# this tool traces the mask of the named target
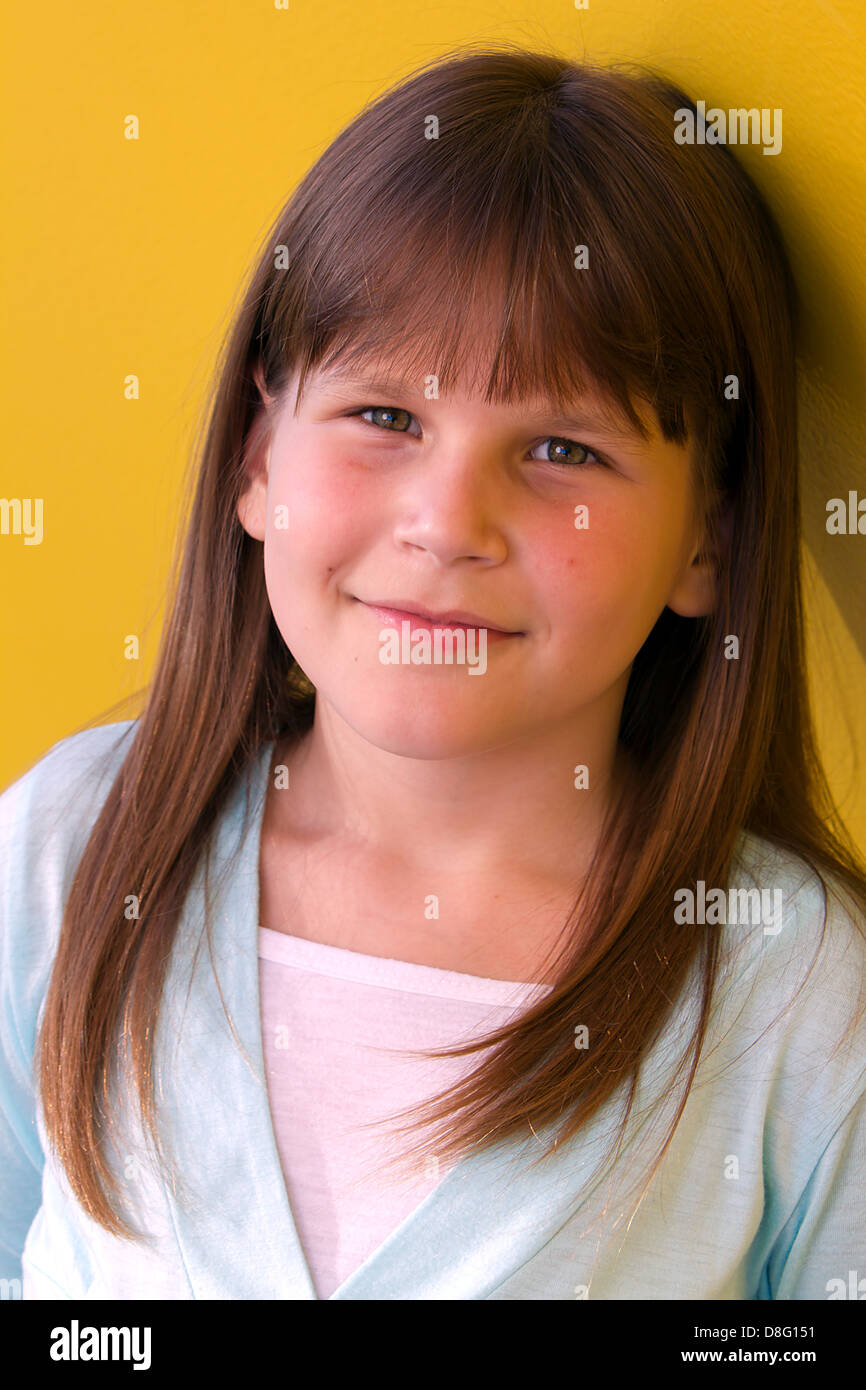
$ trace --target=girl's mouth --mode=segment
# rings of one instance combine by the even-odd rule
[[[382,626],[400,629],[403,622],[410,622],[411,628],[433,632],[458,631],[486,631],[488,641],[497,641],[522,635],[520,632],[512,632],[489,626],[481,619],[474,621],[462,621],[448,617],[433,618],[421,613],[377,603],[368,603],[362,600],[357,600],[376,614]]]

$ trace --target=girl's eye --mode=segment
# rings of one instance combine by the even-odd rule
[[[604,460],[586,446],[570,439],[558,437],[549,437],[534,447],[555,450],[554,456],[538,460],[567,467],[578,468],[597,466],[606,467]],[[574,457],[578,453],[583,457]]]
[[[379,428],[395,432],[407,432],[401,426],[400,421],[403,416],[407,422],[414,418],[411,413],[401,408],[375,406],[377,407],[368,407],[355,413],[364,418],[371,415],[380,417],[368,422]]]
[[[595,466],[602,467],[608,466],[604,459],[586,446],[567,438],[550,436],[534,448],[552,447],[556,452],[555,456],[536,460],[575,469]],[[370,416],[379,417],[367,421],[378,428],[393,432],[408,432],[403,426],[415,418],[411,413],[402,408],[375,406],[364,408],[353,413],[364,418]],[[574,457],[575,452],[582,457]]]

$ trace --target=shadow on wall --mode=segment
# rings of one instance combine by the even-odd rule
[[[843,499],[846,512],[851,491],[864,503],[861,525],[866,533],[866,362],[866,315],[857,283],[859,254],[848,262],[841,260],[842,229],[833,223],[824,200],[815,199],[814,189],[796,186],[779,193],[786,206],[777,208],[781,225],[790,229],[786,236],[802,303],[800,358],[800,475],[805,542],[865,662],[866,658],[866,604],[864,598],[866,567],[866,534],[833,534],[827,530],[829,500]],[[845,224],[862,226],[866,215],[866,170],[860,161],[854,163],[832,147],[822,150],[822,185],[845,189]]]
[[[853,398],[834,389],[817,367],[801,370],[800,389],[801,415],[801,437],[800,450],[804,536],[815,562],[842,615],[863,660],[866,661],[866,534],[834,534],[827,531],[829,500],[840,499],[849,509],[849,493],[855,491],[860,502],[866,503],[866,420],[862,411],[854,408]],[[859,523],[866,533],[866,504]],[[862,382],[859,400],[866,398],[866,381]]]

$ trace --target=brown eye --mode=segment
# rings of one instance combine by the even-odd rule
[[[575,441],[559,437],[549,437],[534,447],[544,449],[547,456],[538,461],[548,462],[574,468],[597,465],[604,466],[603,460],[585,446]]]
[[[411,413],[402,408],[382,407],[369,407],[359,413],[362,417],[371,416],[377,417],[369,422],[380,428],[397,432],[405,432],[405,426],[413,419]]]

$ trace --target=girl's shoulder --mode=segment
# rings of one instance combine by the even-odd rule
[[[840,961],[846,957],[852,970],[866,968],[866,909],[849,891],[836,870],[822,870],[820,874],[800,854],[760,836],[745,831],[739,838],[728,882],[728,914],[730,931],[748,921],[752,943],[765,956],[772,955],[779,963],[801,958],[820,943],[828,957]]]
[[[66,896],[93,826],[129,748],[136,721],[129,720],[80,731],[55,743],[39,760],[0,793],[0,966],[4,994],[9,992],[21,1007],[31,995],[36,1001],[56,950]]]
[[[31,846],[39,850],[57,848],[61,842],[73,842],[78,834],[89,830],[130,747],[132,733],[137,721],[128,720],[83,730],[60,740],[0,793],[0,831],[4,848],[12,841],[20,853]]]
[[[741,1047],[756,1048],[763,1078],[771,1078],[776,1112],[789,1113],[806,1132],[815,1129],[815,1143],[853,1106],[864,1101],[866,1049],[866,914],[835,872],[818,873],[796,853],[761,837],[745,833],[740,839],[728,883],[728,921],[722,926],[703,926],[702,930],[723,932],[722,961],[712,1033],[723,1056],[739,1054]],[[755,922],[748,911],[753,908],[759,916]]]

